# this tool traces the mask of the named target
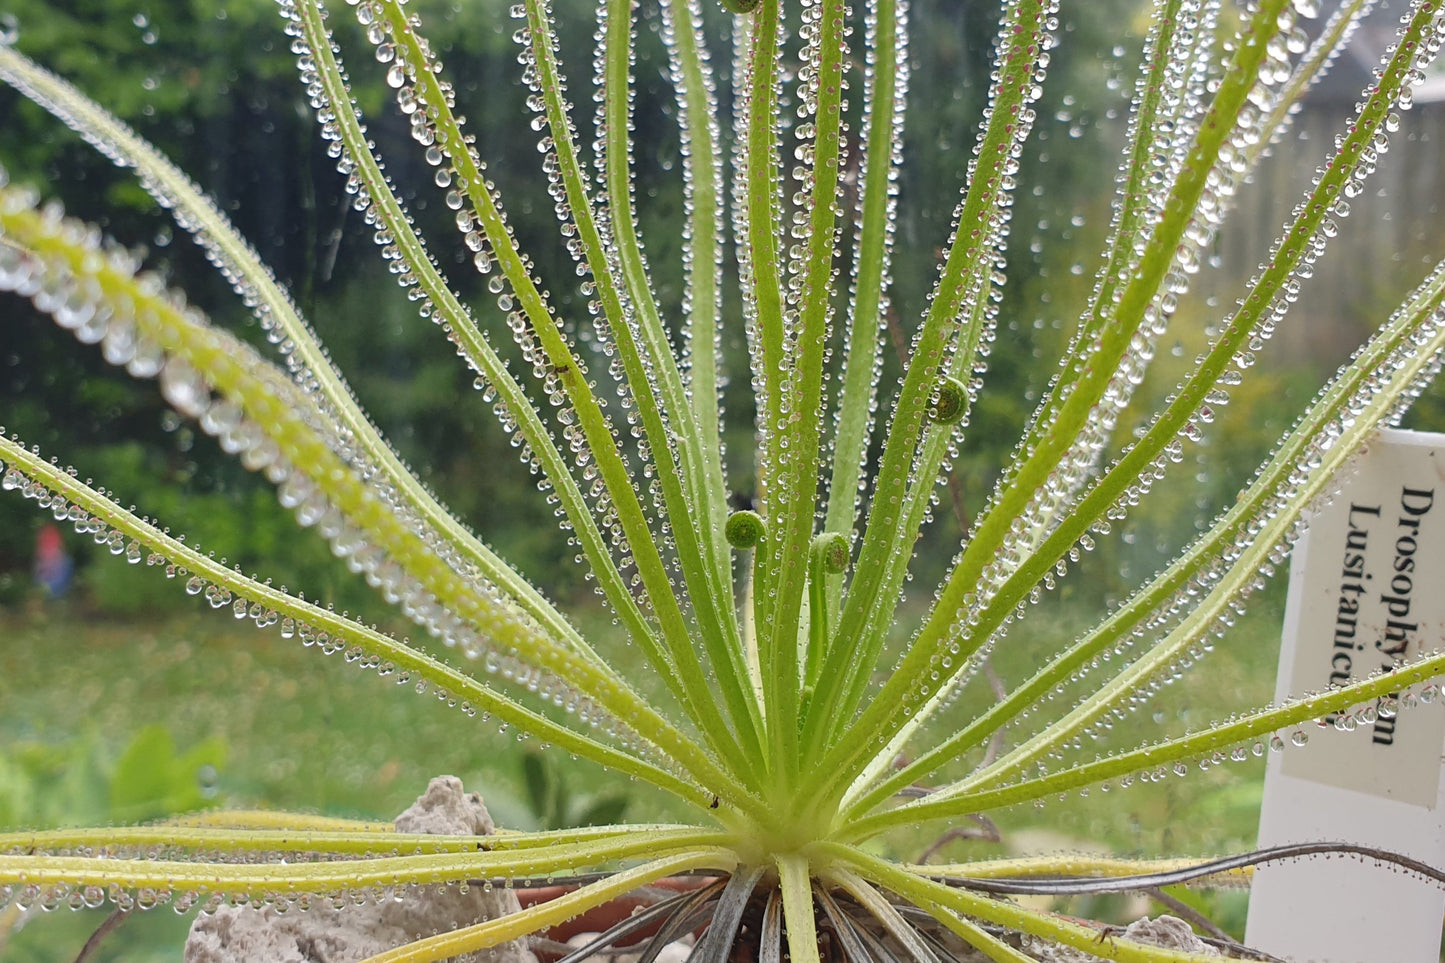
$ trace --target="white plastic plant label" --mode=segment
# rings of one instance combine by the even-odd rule
[[[1332,500],[1308,518],[1308,530],[1293,551],[1276,693],[1277,698],[1350,682],[1445,642],[1445,435],[1389,430],[1376,437]],[[1311,725],[1280,733],[1286,748],[1269,756],[1258,840],[1260,848],[1306,841],[1344,841],[1409,855],[1438,867],[1445,866],[1445,829],[1441,759],[1445,746],[1445,706],[1438,701],[1392,712],[1389,700],[1376,705],[1376,719],[1344,733]],[[1302,963],[1435,963],[1438,959],[1445,892],[1396,868],[1344,856],[1314,857],[1259,867],[1251,889],[1246,941],[1252,947]]]

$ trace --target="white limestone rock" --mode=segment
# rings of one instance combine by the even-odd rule
[[[457,887],[429,886],[409,889],[403,896],[336,909],[324,902],[304,912],[294,909],[279,914],[274,908],[224,907],[213,914],[201,914],[192,926],[184,951],[184,963],[352,963],[412,941],[516,912],[521,908],[515,894],[508,890],[485,891],[476,886],[464,894]],[[432,779],[425,793],[395,821],[398,832],[487,835],[495,828],[479,794],[465,792],[460,780],[450,775]],[[523,941],[515,941],[457,958],[464,963],[538,963]]]

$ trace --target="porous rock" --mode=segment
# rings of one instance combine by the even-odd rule
[[[279,914],[273,907],[223,907],[213,914],[201,914],[193,925],[184,950],[184,963],[352,963],[412,941],[516,912],[521,908],[514,892],[471,887],[465,894],[458,887],[430,886],[410,888],[389,898],[336,909],[324,900],[304,912],[294,909]],[[409,833],[486,835],[492,833],[494,826],[479,794],[465,792],[460,780],[451,775],[433,778],[422,796],[395,820],[396,830]],[[523,941],[516,941],[456,958],[465,963],[538,963]]]
[[[1133,922],[1117,936],[1102,935],[1100,940],[1122,939],[1153,946],[1208,956],[1220,956],[1219,950],[1202,940],[1184,920],[1168,915],[1162,915],[1152,920],[1146,917]],[[1100,957],[1069,947],[1037,944],[1030,948],[1031,955],[1045,963],[1094,963]]]

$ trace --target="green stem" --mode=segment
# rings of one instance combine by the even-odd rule
[[[1103,330],[1089,367],[1076,384],[1049,430],[1015,474],[1015,486],[1002,490],[973,533],[961,559],[946,580],[924,626],[918,631],[899,667],[849,731],[849,738],[832,748],[822,768],[823,772],[856,775],[859,761],[877,753],[952,677],[952,673],[929,672],[945,646],[956,669],[989,638],[971,627],[961,638],[957,627],[977,600],[987,567],[995,565],[1015,521],[1055,469],[1104,392],[1170,265],[1225,141],[1232,132],[1265,57],[1268,41],[1275,35],[1277,18],[1287,0],[1266,0],[1243,33],[1233,63],[1226,72],[1195,143],[1175,183],[1158,226],[1139,261],[1139,268],[1122,294],[1114,321]]]
[[[906,14],[899,11],[896,0],[871,0],[870,28],[878,34],[866,45],[870,68],[865,89],[864,149],[860,174],[862,185],[854,259],[854,275],[843,372],[838,395],[833,461],[824,531],[850,535],[855,525],[876,396],[883,316],[889,308],[884,281],[889,269],[896,209],[896,158],[901,150],[904,115],[900,93],[909,72],[905,58]]]
[[[664,499],[668,524],[676,545],[676,555],[696,614],[695,623],[746,756],[755,771],[761,761],[761,712],[752,697],[734,602],[731,559],[719,522],[724,518],[726,491],[716,481],[722,477],[718,448],[706,450],[651,289],[644,257],[637,235],[632,195],[631,146],[628,135],[631,125],[632,0],[609,0],[602,51],[605,143],[603,170],[611,214],[610,225],[631,312],[624,315],[620,303],[610,303],[609,324],[628,371],[628,383],[641,415]],[[590,263],[596,236],[585,196],[571,199],[579,225],[586,221]],[[600,280],[607,272],[607,256],[598,242],[593,272]],[[545,22],[533,26],[534,40],[546,26]],[[635,324],[640,339],[634,344],[632,329]],[[669,425],[663,415],[664,409],[676,423]],[[693,657],[691,648],[676,657]]]
[[[801,854],[780,854],[775,860],[779,880],[790,959],[796,963],[820,963],[820,959],[811,881],[811,871],[808,859]]]
[[[850,826],[846,837],[854,841],[869,838],[891,827],[962,816],[1053,796],[1082,787],[1212,754],[1293,726],[1316,725],[1316,720],[1399,693],[1445,674],[1445,654],[1437,653],[1371,678],[1271,708],[1250,713],[1199,732],[1072,767],[1048,775],[1004,786],[913,803],[861,819]]]
[[[145,850],[156,848],[277,854],[315,853],[338,855],[376,855],[405,849],[409,854],[465,853],[517,851],[619,838],[640,830],[658,834],[655,838],[664,841],[676,832],[688,837],[697,831],[695,826],[598,827],[530,833],[503,832],[488,836],[483,843],[476,835],[444,835],[396,832],[391,823],[378,824],[379,828],[353,831],[192,826],[171,822],[150,826],[65,829],[0,833],[0,851],[50,853],[81,848],[104,848],[110,858],[118,856],[143,857]],[[312,817],[302,814],[279,813],[268,810],[267,815],[304,820]]]
[[[804,105],[811,105],[812,138],[803,138],[807,223],[800,257],[790,257],[790,281],[784,308],[791,328],[782,346],[785,372],[777,420],[769,434],[775,447],[769,454],[776,479],[789,481],[769,497],[769,539],[758,550],[768,556],[762,655],[774,683],[768,716],[778,722],[772,730],[776,755],[789,780],[795,778],[799,763],[799,692],[802,676],[796,635],[809,569],[808,557],[813,537],[823,420],[816,414],[821,410],[824,362],[832,311],[832,273],[837,244],[837,199],[842,157],[841,138],[844,59],[847,53],[844,0],[822,0],[813,8],[816,15],[804,57],[812,73],[799,96]],[[814,621],[825,613],[813,612]]]
[[[1146,433],[1093,488],[1048,537],[1011,575],[970,627],[971,639],[956,656],[968,655],[995,630],[1056,561],[1152,466],[1200,407],[1263,320],[1271,314],[1280,291],[1299,268],[1330,211],[1355,173],[1363,150],[1384,127],[1386,119],[1415,55],[1415,44],[1425,34],[1437,14],[1421,11],[1413,19],[1402,41],[1345,138],[1341,142],[1285,236],[1267,270],[1262,273],[1221,336]],[[1405,329],[1422,323],[1429,312],[1428,283],[1415,293],[1415,311],[1373,342],[1377,353],[1390,351]],[[1355,443],[1335,447],[1336,454],[1352,451],[1364,439],[1360,429],[1371,422],[1360,419],[1349,433]],[[919,637],[938,632],[944,609],[942,600]],[[905,668],[895,679],[906,675],[907,667],[925,665],[924,653],[915,647],[904,659]],[[1339,409],[1326,405],[1313,410],[1327,418],[1333,417]],[[1154,664],[1168,653],[1159,649],[1144,664]],[[1364,370],[1342,380],[1358,385]],[[1294,435],[1298,446],[1311,442],[1307,434]],[[1283,514],[1294,518],[1302,502],[1294,499],[1295,510]],[[887,686],[875,705],[886,705]],[[1251,492],[1267,492],[1258,479]],[[1233,571],[1248,571],[1236,562]]]
[[[347,385],[292,302],[251,247],[217,209],[183,173],[123,124],[61,79],[33,64],[11,47],[0,45],[0,76],[78,132],[142,174],[142,185],[178,213],[178,219],[231,277],[239,293],[256,303],[254,310],[264,325],[278,327],[293,347],[287,359],[313,377],[329,411],[391,485],[427,524],[465,555],[490,580],[507,592],[557,639],[564,639],[580,653],[590,652],[582,638],[551,603],[446,511],[411,473],[363,413]]]
[[[569,399],[646,594],[659,623],[665,651],[649,648],[651,633],[638,637],[654,666],[664,676],[709,743],[738,774],[753,771],[711,694],[710,684],[692,646],[692,632],[675,592],[664,561],[620,450],[610,422],[582,372],[582,367],[532,275],[531,262],[521,254],[479,159],[454,116],[448,93],[441,88],[432,60],[414,32],[409,16],[397,0],[382,0],[382,13],[397,44],[403,49],[417,97],[431,114],[438,146],[447,154],[520,309],[562,391]]]
[[[962,342],[957,352],[972,378],[972,356],[981,340],[983,318],[977,282],[991,273],[1012,175],[1012,152],[1028,128],[1025,118],[1046,44],[1045,0],[1029,0],[1009,6],[999,37],[1001,65],[990,96],[990,109],[968,188],[956,218],[955,235],[905,375],[886,438],[859,556],[839,621],[838,640],[830,647],[815,707],[805,725],[804,740],[815,762],[823,749],[837,740],[866,689],[886,636],[877,623],[888,624],[898,598],[896,562],[901,546],[912,546],[911,520],[904,512],[909,491],[915,485],[917,444],[931,423],[926,414],[939,378],[947,373],[951,345]],[[934,476],[930,474],[923,481],[931,491]],[[971,320],[965,328],[958,320],[966,316]]]
[[[780,516],[789,488],[780,483],[778,444],[783,429],[783,385],[788,371],[784,340],[784,309],[777,243],[781,220],[778,197],[779,174],[776,128],[780,17],[779,0],[761,0],[749,19],[749,46],[743,88],[744,137],[740,161],[743,196],[735,199],[745,226],[739,265],[743,268],[744,298],[751,303],[755,342],[754,377],[758,384],[758,429],[760,437],[757,476],[759,510],[768,523],[766,540],[755,548],[753,560],[753,622],[763,679],[764,708],[769,744],[766,763],[776,770],[788,756],[779,750],[797,738],[789,719],[778,707],[797,689],[795,672],[792,685],[777,675],[779,647],[796,643],[796,634],[787,642],[788,628],[774,623],[775,545],[784,537],[785,527]]]
[[[705,810],[716,796],[701,786],[728,785],[739,800],[746,799],[746,791],[723,772],[691,741],[644,705],[599,702],[620,719],[635,711],[639,733],[698,780],[698,785],[556,723],[420,651],[327,609],[292,597],[272,587],[252,580],[168,535],[4,436],[0,436],[0,459],[127,537],[133,538],[170,561],[178,573],[188,572],[228,591],[363,650],[396,673],[410,673],[537,738],[661,788]],[[581,687],[587,673],[580,670],[568,680]]]
[[[697,831],[670,839],[656,839],[645,833],[594,846],[561,846],[548,850],[530,850],[520,854],[481,852],[397,856],[303,862],[227,864],[159,860],[37,855],[0,855],[0,885],[31,884],[42,886],[65,884],[73,887],[118,885],[129,889],[150,888],[215,894],[276,892],[280,894],[350,892],[373,886],[421,885],[500,877],[560,876],[621,859],[655,856],[676,860],[683,852],[691,862],[683,865],[726,864],[729,836]]]
[[[720,425],[717,339],[721,330],[721,240],[723,228],[719,134],[714,117],[718,114],[713,74],[701,51],[705,50],[701,18],[693,0],[667,0],[661,5],[665,21],[672,26],[669,53],[678,99],[687,222],[684,244],[685,285],[683,328],[688,400],[692,406],[704,473],[701,490],[716,494],[707,504],[712,516],[704,523],[714,529],[714,546],[721,551],[720,569],[731,571],[725,540],[718,544],[727,511]]]
[[[364,963],[435,963],[484,950],[510,940],[518,939],[573,918],[666,876],[701,869],[726,872],[734,868],[736,861],[727,851],[714,849],[668,855],[637,867],[622,871],[559,897],[497,919],[414,942],[371,958]]]

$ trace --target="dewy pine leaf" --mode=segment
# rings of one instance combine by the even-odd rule
[[[1113,210],[1093,289],[1056,376],[901,655],[888,645],[917,541],[984,387],[1020,157],[1060,31],[1053,2],[1012,0],[1002,6],[988,103],[931,296],[896,387],[878,383],[888,323],[908,58],[906,0],[658,0],[599,0],[592,120],[570,101],[554,21],[547,0],[522,0],[511,9],[544,173],[578,281],[536,276],[417,16],[400,0],[278,0],[285,32],[330,153],[418,314],[444,328],[522,453],[641,664],[612,665],[556,606],[432,498],[373,427],[294,304],[251,248],[183,173],[75,88],[3,46],[0,76],[123,166],[194,236],[283,350],[275,360],[217,327],[132,255],[23,186],[0,186],[0,282],[138,378],[157,378],[166,401],[275,486],[281,502],[410,619],[473,659],[477,674],[219,563],[9,435],[0,435],[2,484],[243,618],[429,686],[450,701],[677,797],[691,822],[472,839],[335,831],[298,816],[293,832],[197,825],[0,835],[0,904],[304,903],[316,894],[370,895],[377,886],[577,877],[571,895],[401,949],[385,959],[439,960],[535,932],[666,875],[718,877],[655,912],[665,934],[707,925],[698,958],[930,962],[966,942],[994,960],[1019,960],[1035,941],[1058,941],[1113,960],[1179,960],[1191,955],[1120,940],[997,894],[1174,884],[1312,850],[1307,846],[1200,865],[1036,860],[925,867],[879,857],[879,834],[1177,768],[1255,756],[1284,728],[1363,710],[1445,673],[1440,650],[1351,684],[1131,749],[1086,755],[1079,736],[1136,707],[1211,646],[1289,549],[1303,512],[1379,426],[1396,422],[1437,369],[1445,343],[1445,272],[1434,270],[1315,398],[1230,506],[1165,568],[976,718],[950,732],[930,725],[1005,637],[1013,618],[1122,520],[1183,457],[1250,367],[1397,131],[1443,35],[1437,2],[1417,0],[1278,243],[1177,388],[1123,443],[1112,436],[1240,187],[1370,4],[1345,2],[1323,23],[1312,0],[1263,0],[1224,12],[1207,0],[1155,0]],[[686,215],[683,316],[653,289],[633,160],[638,21],[659,17],[680,132]],[[424,242],[374,151],[330,28],[343,12],[361,25],[355,56],[376,59],[460,234]],[[749,508],[730,512],[719,398],[727,376],[750,378],[756,404],[756,488]],[[470,309],[430,251],[462,245],[500,311]],[[751,370],[724,372],[719,347],[731,324],[744,329]],[[576,282],[592,318],[579,320],[548,292]],[[730,93],[719,93],[712,51],[731,41]],[[861,132],[850,133],[849,89],[861,93]],[[1053,873],[1090,881],[1029,882]],[[588,158],[578,130],[597,131]]]

